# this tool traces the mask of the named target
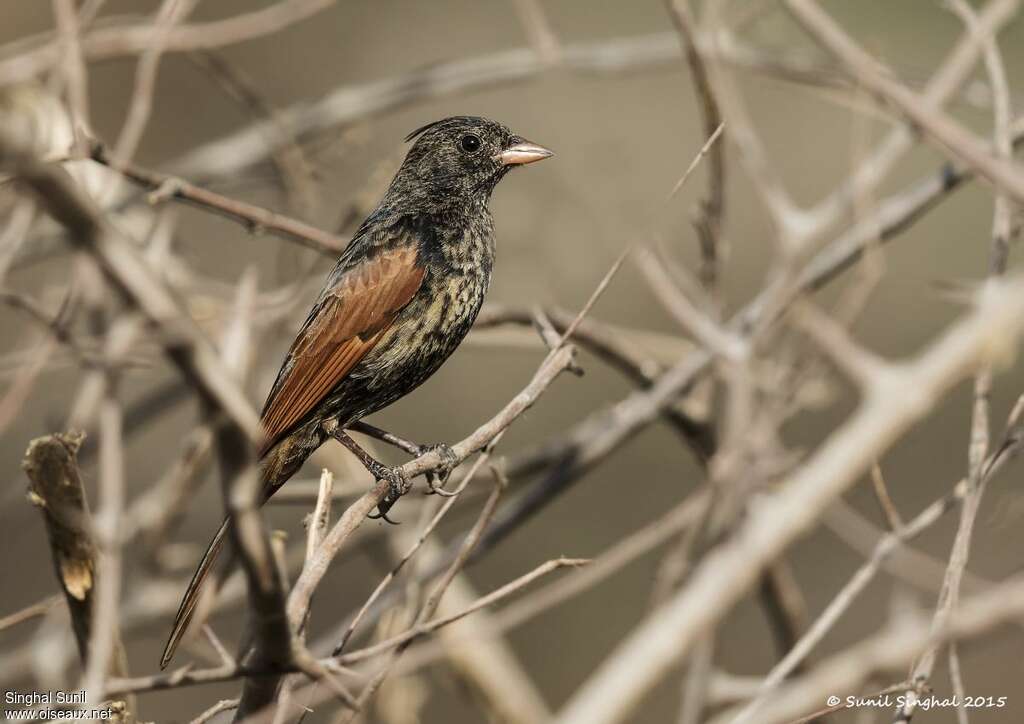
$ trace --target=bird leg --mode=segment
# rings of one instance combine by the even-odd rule
[[[400,449],[414,457],[418,457],[429,452],[437,452],[442,459],[442,464],[435,470],[429,471],[425,474],[430,494],[438,494],[444,497],[450,497],[455,494],[447,491],[443,488],[452,472],[459,462],[458,458],[449,446],[444,443],[425,445],[418,444],[365,422],[361,421],[351,424],[348,429],[362,433]]]
[[[351,451],[376,480],[386,481],[389,487],[387,493],[377,506],[379,514],[368,516],[372,518],[383,518],[387,523],[397,524],[386,516],[391,507],[411,488],[409,482],[399,467],[388,467],[376,460],[357,443],[344,430],[338,429],[332,434],[341,444]]]

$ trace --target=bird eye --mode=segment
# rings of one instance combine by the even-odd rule
[[[474,153],[481,147],[482,143],[478,136],[471,134],[467,134],[462,137],[460,141],[460,146],[463,151],[467,153]]]

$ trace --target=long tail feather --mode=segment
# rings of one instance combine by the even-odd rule
[[[173,627],[163,652],[160,663],[160,668],[164,669],[172,658],[193,617],[204,583],[212,569],[217,558],[225,543],[229,525],[229,520],[225,519],[209,545],[202,559],[187,588],[176,615]]]
[[[262,505],[301,467],[304,462],[324,441],[326,434],[317,420],[281,440],[270,449],[260,452],[260,473],[263,483]],[[160,669],[165,668],[173,656],[193,617],[206,580],[211,572],[219,554],[228,538],[229,522],[226,518],[209,545],[185,593],[178,610],[173,627],[161,658]]]

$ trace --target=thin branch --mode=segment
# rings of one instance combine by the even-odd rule
[[[700,633],[720,619],[791,542],[817,522],[823,510],[855,481],[867,465],[912,425],[923,417],[954,384],[972,371],[994,339],[1016,339],[1024,326],[1024,281],[993,286],[981,299],[981,306],[951,328],[912,362],[904,362],[876,381],[858,411],[823,444],[788,480],[777,493],[763,496],[732,537],[712,550],[696,568],[688,585],[625,638],[599,668],[571,698],[558,719],[563,724],[619,722],[668,667],[685,655]]]
[[[444,594],[456,576],[465,564],[473,550],[479,542],[483,532],[492,519],[499,498],[507,483],[499,478],[482,509],[476,522],[464,539],[455,558],[441,577],[423,604],[411,630],[422,626],[435,616]],[[414,640],[411,638],[393,649],[387,660],[359,694],[358,707],[364,710],[399,658]],[[349,719],[354,716],[354,711]]]
[[[554,31],[544,10],[541,0],[512,0],[531,46],[542,60],[550,64],[558,63],[560,50],[560,43]]]
[[[701,202],[699,218],[694,223],[699,236],[702,261],[699,274],[704,287],[714,294],[717,289],[720,274],[721,238],[721,227],[725,209],[725,150],[723,145],[717,145],[709,161],[708,196]],[[702,52],[697,43],[694,20],[687,0],[665,0],[681,42],[702,113],[704,136],[715,139],[724,127],[716,95],[712,87]]]
[[[118,162],[101,144],[93,144],[91,158],[95,161],[116,170],[127,178],[153,191],[150,197],[152,204],[167,199],[180,200],[214,212],[242,224],[252,233],[266,232],[298,242],[322,254],[333,257],[346,247],[348,241],[301,221],[237,199],[230,198],[175,177],[148,170],[128,162]]]
[[[0,618],[0,632],[36,618],[47,614],[51,609],[62,601],[62,596],[59,594],[55,594],[13,613],[7,615]]]
[[[883,473],[879,464],[876,460],[871,467],[871,476],[873,488],[879,506],[889,525],[891,531],[898,531],[904,527],[904,523],[889,493]]]
[[[127,661],[120,634],[120,604],[122,584],[122,548],[118,535],[124,510],[125,486],[123,434],[123,415],[117,396],[118,378],[112,371],[102,375],[102,392],[98,412],[100,439],[99,463],[100,499],[93,521],[93,531],[98,543],[97,560],[99,574],[95,589],[91,637],[89,646],[90,658],[85,669],[84,684],[89,700],[100,701],[107,674],[127,675]],[[125,354],[133,341],[137,330],[137,319],[131,314],[112,324],[107,331],[106,356],[115,360]],[[135,707],[132,701],[129,714],[134,715]]]
[[[142,53],[137,64],[130,104],[112,156],[120,162],[127,162],[134,156],[150,118],[160,61],[174,28],[191,13],[199,0],[163,0],[152,24],[146,48]]]
[[[495,616],[495,632],[507,632],[543,613],[589,590],[679,533],[696,522],[708,496],[708,489],[701,489],[665,514],[609,547],[587,565],[536,591],[529,597],[511,603]],[[398,667],[400,672],[410,671],[437,661],[440,653],[439,647],[425,646],[415,648]]]
[[[901,124],[889,132],[864,161],[858,164],[833,192],[816,204],[809,214],[815,233],[821,232],[842,217],[843,213],[850,210],[856,211],[856,204],[876,189],[905,154],[914,146],[916,135],[908,124]],[[941,108],[971,76],[972,71],[984,46],[977,34],[965,31],[943,61],[932,74],[921,93],[922,98],[930,107]],[[991,0],[979,11],[977,28],[985,33],[995,34],[1014,18],[1020,0]]]
[[[357,650],[339,657],[320,660],[318,664],[335,673],[352,673],[344,666],[351,661],[361,661],[374,657],[410,640],[427,635],[517,593],[535,581],[555,571],[565,567],[574,568],[585,565],[590,561],[583,559],[558,558],[550,560],[482,597],[460,611],[433,619],[419,626],[367,648]],[[242,664],[234,666],[220,666],[208,669],[194,670],[187,666],[173,672],[129,679],[112,679],[108,681],[108,695],[172,689],[188,686],[235,680],[240,678],[275,677],[283,673],[293,673],[299,670],[298,664],[293,662],[279,667],[260,669]]]
[[[164,334],[167,354],[183,374],[205,396],[225,411],[230,419],[255,441],[260,434],[258,418],[237,385],[220,363],[212,347],[132,244],[120,236],[105,221],[93,202],[77,187],[63,170],[40,162],[5,134],[0,133],[0,164],[20,179],[54,218],[68,229],[72,242],[97,259],[111,284],[144,314],[149,321]]]
[[[721,145],[715,146],[716,142],[725,128],[725,123],[721,122],[710,132],[704,144],[692,160],[682,175],[677,181],[670,192],[667,198],[672,200],[685,184],[689,177],[707,154],[714,148],[721,149]],[[713,157],[718,156],[717,152]]]
[[[968,451],[967,492],[933,620],[933,629],[940,629],[958,605],[962,580],[969,557],[974,526],[986,485],[986,458],[990,444],[989,401],[992,385],[992,367],[988,363],[976,373]],[[1013,159],[1010,137],[1010,109],[1005,70],[994,36],[985,34],[979,29],[977,16],[966,2],[953,0],[951,6],[970,32],[979,36],[985,47],[985,62],[995,99],[995,147],[998,158],[1008,163]],[[997,193],[994,212],[993,231],[989,265],[990,279],[1002,275],[1006,267],[1011,220],[1010,199],[1002,193]],[[927,648],[914,666],[911,676],[912,687],[907,690],[905,702],[900,706],[895,721],[902,723],[910,722],[918,706],[919,691],[931,677],[938,654],[938,646]],[[954,691],[963,697],[964,689],[957,652],[955,646],[949,649],[950,671]],[[966,724],[966,710],[958,706],[958,720]]]
[[[588,564],[590,559],[575,559],[562,557],[545,562],[531,571],[502,586],[477,600],[474,604],[461,611],[424,622],[398,635],[364,648],[340,656],[335,659],[339,664],[346,665],[367,659],[423,636],[497,602],[513,594],[530,585],[534,581],[556,570],[566,567],[574,568]]]
[[[216,21],[181,25],[169,31],[163,44],[165,52],[179,52],[222,47],[278,32],[317,13],[334,4],[334,0],[283,0],[265,8]],[[119,24],[90,31],[80,40],[83,55],[90,60],[100,60],[145,53],[151,46],[153,35],[153,25],[146,23],[137,25]],[[62,57],[62,45],[58,42],[47,42],[42,45],[0,62],[0,82],[7,84],[23,82],[52,68]]]
[[[333,654],[337,655],[345,649],[347,643],[366,614],[384,591],[397,576],[412,557],[416,554],[454,505],[456,498],[460,496],[474,477],[478,469],[488,461],[491,450],[500,439],[500,434],[487,445],[453,491],[453,495],[447,497],[445,502],[420,533],[415,541],[399,559],[389,572],[384,576],[356,614],[343,633],[340,641],[334,649]]]
[[[54,0],[53,7],[59,37],[62,44],[64,83],[68,101],[68,111],[74,137],[74,147],[80,151],[84,149],[84,141],[90,129],[89,108],[88,81],[80,40],[81,27],[77,9],[73,0]]]
[[[895,75],[861,48],[814,0],[786,0],[786,5],[796,18],[815,39],[838,58],[866,89],[892,105],[942,147],[964,162],[998,189],[1019,203],[1024,202],[1024,171],[1008,160],[992,155],[983,143],[961,124],[946,114],[929,106],[919,93],[914,92],[895,79]]]
[[[227,699],[219,701],[207,709],[189,723],[192,724],[205,724],[215,718],[220,713],[237,709],[238,703],[238,699]]]
[[[939,630],[933,630],[927,617],[915,614],[909,619],[891,623],[878,633],[821,662],[808,674],[783,686],[775,697],[757,711],[757,724],[785,724],[818,709],[828,696],[854,694],[875,675],[903,668],[926,648],[938,643],[979,637],[1024,615],[1024,580],[1019,576],[999,584],[992,589],[966,600]],[[714,724],[733,722],[736,711],[728,711],[715,718]]]

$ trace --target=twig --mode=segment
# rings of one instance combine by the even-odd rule
[[[556,34],[553,30],[540,0],[513,0],[513,3],[531,46],[543,61],[550,64],[555,64],[559,61],[560,44]]]
[[[699,235],[702,260],[699,274],[704,287],[712,293],[716,292],[720,276],[721,236],[721,226],[725,208],[725,147],[720,144],[714,148],[709,164],[708,195],[700,204],[700,214],[694,225]],[[697,42],[693,17],[687,0],[665,0],[680,39],[701,109],[705,136],[709,137],[708,148],[724,127],[716,95],[712,87],[702,52]],[[681,180],[672,194],[683,184]]]
[[[433,619],[422,625],[369,647],[357,650],[339,657],[320,660],[318,664],[333,671],[349,673],[344,667],[348,662],[365,660],[385,652],[409,640],[424,636],[505,599],[553,571],[566,567],[578,567],[590,562],[585,559],[558,558],[547,561],[534,569],[478,599],[460,611]],[[161,690],[233,680],[245,677],[274,677],[299,670],[296,662],[278,667],[260,669],[243,664],[198,670],[192,670],[187,666],[173,672],[129,679],[112,679],[108,681],[108,694],[121,694]]]
[[[118,377],[108,370],[102,377],[102,392],[98,413],[100,437],[99,465],[100,499],[93,521],[94,534],[98,544],[97,557],[99,574],[95,589],[92,626],[89,648],[90,656],[85,669],[84,684],[89,700],[100,701],[107,674],[127,675],[127,661],[120,634],[120,603],[122,583],[122,552],[119,534],[124,509],[125,487],[122,409],[117,398]],[[106,357],[116,360],[128,351],[137,331],[137,319],[131,314],[112,324],[107,332]],[[131,703],[129,715],[134,716],[136,707]]]
[[[416,626],[401,634],[364,648],[337,657],[336,661],[343,666],[370,658],[414,639],[428,634],[505,598],[528,586],[534,581],[554,571],[564,567],[579,567],[589,563],[589,559],[556,558],[544,563],[527,573],[502,586],[477,600],[474,604],[456,613],[430,620]]]
[[[241,68],[229,61],[224,53],[208,50],[189,54],[188,58],[216,82],[228,96],[238,102],[257,118],[268,120],[274,128],[274,133],[268,137],[272,146],[278,149],[271,154],[273,162],[276,166],[289,199],[291,207],[300,209],[303,215],[314,214],[319,200],[310,160],[280,122],[278,112],[271,102],[265,99],[254,79],[248,77]]]
[[[334,477],[330,470],[324,468],[321,473],[316,504],[308,519],[307,528],[306,560],[311,559],[322,542],[326,534],[330,521],[332,496]]]
[[[261,500],[261,480],[255,464],[253,447],[235,425],[220,424],[215,426],[223,501],[230,519],[230,534],[235,551],[239,554],[246,577],[249,606],[253,631],[253,645],[242,662],[261,671],[298,663],[303,647],[293,636],[285,614],[285,585],[281,571],[276,564],[265,522],[259,512]],[[235,719],[239,721],[273,701],[277,691],[278,680],[275,676],[245,679]],[[216,419],[217,413],[207,409],[207,416]]]
[[[454,505],[456,499],[466,488],[473,479],[478,469],[489,460],[490,451],[500,439],[500,434],[486,446],[463,477],[442,506],[426,525],[413,543],[392,568],[381,580],[348,625],[339,642],[334,649],[333,654],[338,656],[345,648],[347,643],[364,617],[383,592],[421,547]]]
[[[317,555],[312,559],[293,587],[288,604],[289,618],[294,622],[304,618],[313,592],[325,573],[330,562],[337,554],[351,535],[378,503],[382,501],[388,490],[387,482],[378,484],[349,507],[324,540]],[[525,388],[496,415],[466,438],[450,447],[457,461],[461,462],[474,452],[481,449],[530,407],[573,357],[572,347],[563,347],[548,358]],[[401,469],[405,478],[409,479],[442,466],[445,462],[437,451],[430,451],[403,465]]]
[[[436,640],[422,643],[406,653],[393,670],[396,677],[406,675],[417,667],[409,665],[422,659],[421,652],[428,650],[443,652],[444,659],[463,683],[482,699],[484,712],[510,724],[532,724],[549,720],[551,713],[538,686],[533,681],[530,671],[503,636],[503,629],[497,625],[497,619],[509,606],[498,612],[483,610],[438,631]],[[460,574],[449,587],[438,611],[440,615],[446,615],[467,607],[480,596],[465,574]],[[428,540],[419,556],[421,567],[433,568],[438,566],[446,553],[439,542]],[[534,599],[539,590],[518,600],[522,602]],[[576,572],[571,572],[557,580],[565,580]]]
[[[713,663],[714,647],[713,635],[709,633],[696,644],[688,665],[682,691],[678,724],[699,724],[702,720],[702,716],[708,696]]]
[[[202,632],[213,649],[214,649],[224,666],[232,666],[237,663],[234,657],[226,649],[211,627],[207,624],[203,624],[202,628]]]
[[[890,495],[879,463],[875,460],[870,471],[875,496],[880,508],[888,523],[891,531],[898,531],[903,528],[904,523]]]
[[[52,216],[69,230],[71,241],[96,258],[113,286],[139,308],[148,320],[163,332],[168,356],[188,379],[209,399],[223,409],[231,420],[254,441],[260,436],[258,418],[229,374],[224,370],[212,348],[162,282],[142,259],[132,243],[125,240],[107,225],[92,201],[78,189],[64,171],[40,162],[6,135],[0,132],[0,163],[20,178]]]
[[[334,0],[282,0],[273,5],[254,11],[215,21],[181,25],[169,31],[164,42],[164,52],[179,52],[222,47],[278,32],[332,5]],[[146,23],[137,25],[118,25],[92,30],[80,39],[82,52],[88,60],[100,60],[144,53],[152,45],[153,25]],[[0,62],[0,80],[4,83],[20,83],[48,70],[61,60],[61,43],[48,42],[40,46]]]
[[[197,717],[190,722],[190,724],[205,724],[210,721],[220,713],[237,709],[238,703],[238,699],[226,699],[219,701],[210,707]]]
[[[495,631],[500,632],[510,631],[540,614],[573,598],[590,589],[665,542],[696,521],[707,497],[708,489],[702,489],[663,515],[604,551],[589,564],[540,589],[530,596],[510,604],[495,616]],[[406,657],[406,663],[398,667],[400,671],[411,670],[438,660],[438,649],[424,646],[416,649]]]
[[[887,558],[902,544],[911,540],[940,519],[942,515],[961,501],[967,489],[962,480],[951,493],[928,506],[904,527],[889,533],[878,541],[869,559],[864,563],[830,602],[808,630],[781,661],[776,664],[761,683],[758,694],[735,718],[735,724],[746,721],[758,714],[761,706],[784,679],[796,670],[797,666],[824,637],[875,576]]]
[[[973,530],[986,485],[986,459],[990,445],[989,406],[993,372],[990,364],[986,364],[976,374],[974,384],[974,399],[968,448],[967,490],[957,530],[933,620],[933,628],[938,630],[957,607],[963,575],[968,561]],[[995,147],[998,158],[1006,162],[1012,161],[1009,96],[1004,66],[994,37],[980,32],[975,12],[962,0],[953,0],[951,7],[964,22],[969,32],[980,35],[985,47],[985,62],[995,100]],[[990,279],[1005,273],[1011,222],[1010,199],[1002,193],[996,193],[989,271]],[[895,721],[905,724],[911,720],[917,708],[918,693],[931,677],[938,653],[938,645],[927,648],[914,666],[911,676],[912,687],[906,691],[906,700],[898,709]],[[964,689],[955,645],[949,649],[950,672],[954,690],[963,701]],[[966,711],[961,705],[958,709],[958,721],[966,724]]]
[[[61,602],[62,598],[61,594],[55,594],[13,613],[0,618],[0,632],[35,618],[46,615],[53,607]]]
[[[806,630],[808,618],[806,602],[791,568],[785,559],[780,558],[765,570],[759,583],[759,600],[767,615],[778,653],[781,658],[789,653]]]
[[[753,512],[739,527],[734,536],[711,551],[697,567],[687,587],[632,632],[569,701],[558,720],[564,724],[615,722],[627,714],[639,698],[674,661],[686,654],[699,633],[718,620],[786,546],[815,523],[823,510],[855,480],[862,470],[910,426],[921,418],[950,387],[971,371],[992,340],[1016,338],[1024,324],[1024,281],[993,286],[982,298],[980,307],[954,326],[913,361],[890,367],[865,393],[863,405],[807,462],[798,468],[780,490],[757,501]],[[891,402],[900,399],[898,408]]]
[[[1002,192],[1019,203],[1024,202],[1024,171],[1008,160],[991,155],[985,145],[959,123],[946,114],[929,106],[919,95],[896,80],[893,73],[858,46],[853,39],[812,0],[786,0],[786,5],[798,20],[824,47],[835,55],[866,89],[891,104],[941,146],[960,159]]]
[[[709,316],[696,307],[679,289],[669,276],[664,265],[655,255],[654,250],[647,250],[636,257],[637,264],[645,276],[652,290],[663,306],[694,339],[698,344],[716,356],[728,360],[742,359],[747,353],[746,343],[728,330],[724,329]]]
[[[147,170],[128,162],[119,162],[99,144],[93,144],[91,155],[92,159],[119,172],[132,181],[154,191],[154,202],[169,198],[181,200],[209,210],[241,223],[252,233],[263,231],[300,243],[325,255],[334,257],[346,246],[347,241],[301,221],[237,199],[233,199],[174,177]]]
[[[848,692],[853,693],[875,674],[898,670],[906,665],[926,648],[936,643],[978,637],[1024,614],[1024,581],[1018,576],[999,584],[992,589],[966,600],[938,631],[932,630],[929,619],[919,615],[889,625],[877,634],[856,644],[820,663],[808,674],[783,686],[772,700],[757,711],[757,724],[784,724],[818,709],[827,696]],[[735,711],[727,711],[714,720],[714,724],[722,724],[733,720]]]
[[[304,564],[312,559],[327,533],[330,521],[334,477],[329,469],[323,468],[321,473],[316,501],[313,511],[308,515],[305,521],[307,531]],[[298,683],[295,676],[284,679],[277,697],[277,713],[275,721],[285,722],[290,709],[293,688]],[[304,644],[306,639],[305,620],[294,627],[299,642]]]
[[[163,0],[153,22],[147,44],[138,61],[130,104],[112,155],[118,162],[128,162],[135,154],[151,115],[157,75],[161,58],[174,28],[192,12],[199,0]]]
[[[672,199],[685,184],[689,177],[700,163],[713,147],[725,128],[725,123],[723,122],[714,128],[701,148],[691,161],[682,175],[677,181],[668,195],[667,199]]]
[[[421,608],[412,629],[422,626],[435,616],[444,593],[465,564],[470,554],[479,542],[483,532],[493,516],[499,498],[506,484],[499,476],[491,494],[486,501],[476,522],[464,539],[458,553],[426,599]],[[360,709],[365,709],[375,693],[397,661],[414,639],[411,638],[393,649],[387,660],[359,694],[358,705]]]
[[[643,341],[637,340],[630,334],[631,330],[599,321],[592,317],[582,321],[574,332],[574,342],[625,375],[641,388],[648,389],[665,370],[661,362],[645,353]],[[685,440],[700,460],[707,461],[714,448],[714,431],[707,425],[690,416],[681,403],[676,403],[663,409],[663,417]],[[533,314],[529,310],[488,305],[479,315],[475,328],[484,329],[501,324],[532,324]],[[563,332],[571,322],[573,314],[558,308],[544,308],[544,315],[558,331]],[[683,355],[672,353],[674,358]]]
[[[813,225],[812,234],[820,233],[843,216],[844,211],[856,210],[857,198],[863,199],[881,184],[900,159],[913,147],[916,135],[907,124],[902,124],[890,131],[869,156],[854,169],[833,192],[816,204],[807,216]],[[941,108],[969,78],[984,45],[975,33],[964,32],[954,47],[932,75],[921,93],[922,98],[930,107]],[[978,30],[994,34],[1014,17],[1019,0],[992,0],[981,9],[978,16]]]
[[[63,46],[62,51],[65,88],[67,95],[69,116],[74,137],[74,149],[81,152],[85,147],[85,138],[90,129],[89,110],[88,81],[80,41],[81,28],[77,10],[72,0],[54,0],[53,8],[59,36]]]
[[[78,363],[88,368],[98,368],[103,367],[107,360],[84,344],[68,330],[63,313],[59,312],[53,317],[49,314],[36,302],[30,297],[10,291],[0,291],[0,302],[23,312],[39,325],[46,329],[56,341],[67,347],[75,358]]]

